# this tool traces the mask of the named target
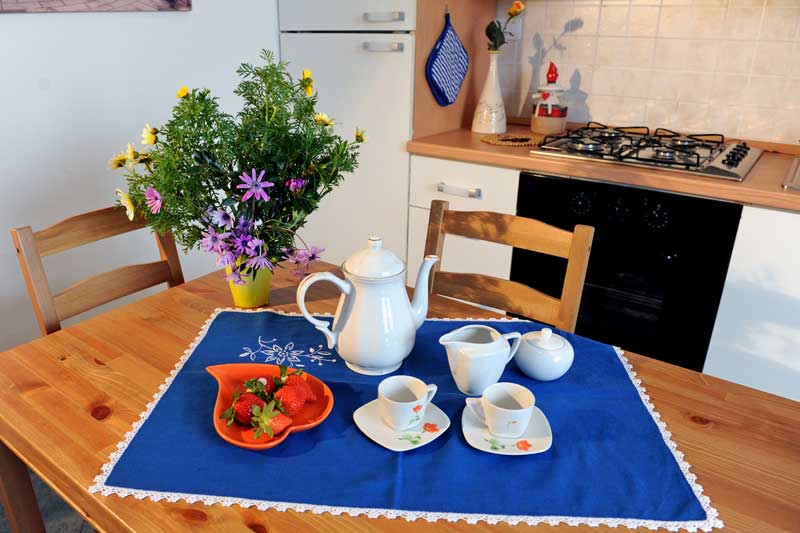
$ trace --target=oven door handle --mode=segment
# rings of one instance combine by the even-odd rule
[[[478,187],[468,187],[446,184],[448,183],[442,181],[437,184],[437,191],[446,194],[479,200],[483,198],[482,188]]]

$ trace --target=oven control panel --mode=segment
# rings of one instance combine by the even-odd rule
[[[741,181],[756,163],[763,151],[761,149],[750,146],[745,142],[727,144],[721,153],[714,158],[703,171],[704,174],[712,174],[716,176],[732,178]]]

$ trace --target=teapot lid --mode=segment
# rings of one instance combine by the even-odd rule
[[[405,270],[405,265],[395,254],[388,250],[383,248],[383,240],[379,237],[371,236],[368,241],[367,246],[346,259],[342,266],[344,271],[355,276],[367,278],[385,278],[394,276],[401,273]]]
[[[556,334],[549,328],[544,328],[540,331],[527,333],[522,338],[528,343],[538,348],[545,350],[558,350],[564,347],[567,342],[564,338]]]

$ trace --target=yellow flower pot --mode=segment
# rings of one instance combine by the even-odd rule
[[[273,273],[268,269],[262,269],[258,271],[254,281],[252,275],[243,275],[242,279],[245,283],[241,285],[236,285],[232,281],[228,281],[235,306],[242,308],[253,308],[263,306],[269,304],[269,297]],[[225,268],[226,274],[230,275],[232,271],[231,267],[227,266]]]

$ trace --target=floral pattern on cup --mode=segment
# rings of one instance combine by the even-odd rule
[[[506,445],[501,442],[497,439],[496,438],[492,438],[488,439],[484,438],[484,442],[485,441],[490,445],[490,449],[495,451],[505,449]]]
[[[425,432],[435,433],[439,431],[440,431],[440,429],[437,424],[431,423],[425,423],[422,428],[424,433]]]
[[[531,449],[533,445],[527,440],[523,439],[516,442],[515,447],[516,445],[516,448],[522,451],[527,451]]]
[[[406,440],[412,445],[416,446],[421,442],[422,436],[421,434],[414,434],[406,433],[397,438],[400,440]]]

